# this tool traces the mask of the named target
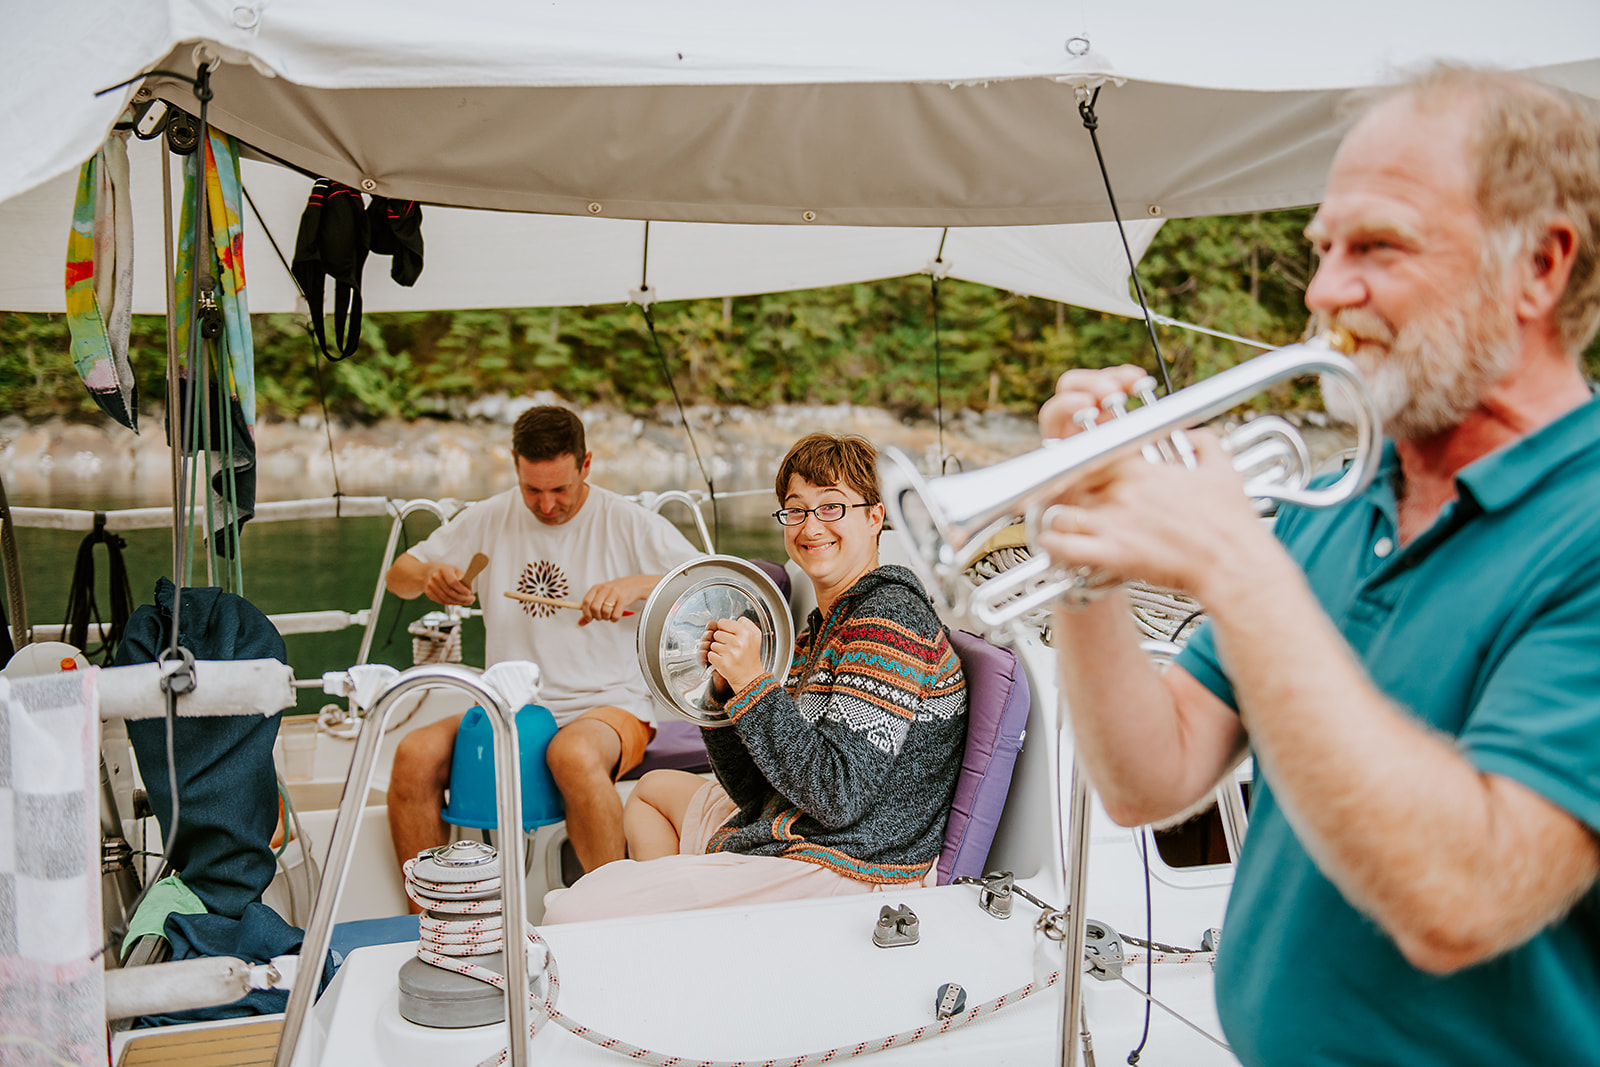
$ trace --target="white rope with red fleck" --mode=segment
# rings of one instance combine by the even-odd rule
[[[535,986],[541,976],[549,995],[543,996],[533,988],[528,993],[536,1018],[530,1022],[528,1039],[534,1038],[541,1015],[588,1042],[639,1063],[662,1067],[804,1067],[871,1054],[947,1033],[1055,985],[1061,978],[1060,970],[962,1012],[900,1033],[823,1051],[783,1057],[748,1060],[695,1059],[665,1054],[636,1046],[579,1023],[556,1008],[561,983],[554,955],[536,928],[529,926],[524,931],[531,944],[544,951],[541,969],[538,952],[529,960]],[[505,976],[470,961],[472,957],[500,951],[503,946],[500,896],[477,900],[439,899],[433,892],[468,895],[499,890],[499,877],[468,883],[438,883],[419,878],[414,871],[416,860],[404,864],[405,888],[409,898],[426,911],[419,921],[421,936],[417,956],[426,963],[506,989]],[[498,1067],[509,1059],[509,1050],[505,1048],[479,1062],[475,1067]],[[426,912],[474,917],[442,920]]]
[[[1215,964],[1217,955],[1216,951],[1203,951],[1177,952],[1154,951],[1149,953],[1151,963],[1158,965],[1169,964],[1186,964],[1196,962]],[[1147,953],[1141,950],[1127,950],[1123,961],[1125,966],[1143,962]]]

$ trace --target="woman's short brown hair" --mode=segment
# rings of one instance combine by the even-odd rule
[[[802,438],[791,447],[780,465],[775,484],[778,501],[782,503],[787,495],[792,477],[797,476],[814,486],[823,487],[836,485],[847,486],[859,493],[866,504],[878,504],[880,499],[876,477],[876,449],[866,438],[854,435],[836,435],[813,433]]]

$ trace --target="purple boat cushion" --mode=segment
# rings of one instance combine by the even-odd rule
[[[783,564],[762,558],[754,558],[748,561],[756,566],[771,578],[778,587],[786,602],[791,599],[792,589],[790,576]]]
[[[688,721],[672,718],[656,722],[657,733],[646,749],[640,764],[621,776],[621,780],[634,780],[653,769],[672,769],[695,773],[710,771],[710,764],[699,726]]]
[[[950,640],[962,664],[968,687],[968,729],[965,751],[938,864],[938,884],[949,884],[955,877],[982,877],[1009,790],[1015,762],[1022,745],[1030,703],[1030,688],[1013,652],[990,644],[974,634],[951,630]]]

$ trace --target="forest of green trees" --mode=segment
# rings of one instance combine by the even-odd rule
[[[912,415],[930,412],[940,396],[945,408],[1032,410],[1064,369],[1135,361],[1155,370],[1154,358],[1143,323],[949,279],[939,284],[939,373],[936,378],[933,306],[928,276],[916,276],[818,290],[657,305],[655,315],[664,353],[684,402],[765,406],[780,403],[856,403]],[[608,306],[367,315],[361,350],[349,360],[320,366],[320,382],[329,410],[338,417],[368,419],[444,413],[479,395],[550,390],[577,403],[600,401],[643,413],[672,398],[638,307]],[[1305,330],[1304,288],[1315,263],[1302,232],[1311,212],[1307,209],[1254,215],[1172,220],[1163,227],[1139,268],[1152,310],[1187,322],[1276,344],[1296,340]],[[72,369],[65,316],[0,312],[0,393],[6,410],[32,416],[95,411]],[[254,316],[259,416],[284,419],[318,408],[319,375],[305,322],[292,314]],[[1186,330],[1159,331],[1175,387],[1208,375],[1253,354],[1253,349]],[[162,318],[136,317],[130,353],[146,401],[164,396]],[[1600,344],[1587,352],[1591,375],[1600,368]]]

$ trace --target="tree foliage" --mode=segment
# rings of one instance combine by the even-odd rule
[[[654,310],[661,351],[684,401],[765,406],[776,403],[856,403],[917,415],[935,407],[1032,410],[1065,368],[1133,362],[1157,369],[1144,323],[953,280],[938,283],[937,345],[931,280],[917,276],[808,291],[658,305]],[[254,322],[258,400],[263,417],[291,417],[319,406],[319,389],[332,412],[359,418],[447,413],[484,394],[551,391],[580,403],[602,401],[643,413],[672,399],[641,309],[613,305],[367,315],[361,347],[351,359],[317,365],[305,322],[292,314],[257,315]],[[1293,341],[1305,331],[1304,289],[1315,263],[1302,235],[1309,209],[1251,215],[1173,220],[1163,227],[1139,267],[1152,311],[1188,323],[1277,344]],[[0,393],[9,409],[31,414],[95,410],[73,372],[63,316],[0,313]],[[1234,342],[1184,330],[1161,329],[1159,336],[1175,388],[1232,365],[1255,350]],[[146,400],[164,398],[165,343],[160,317],[136,317],[130,353]],[[1588,351],[1590,374],[1600,369],[1599,344]],[[1274,402],[1291,405],[1297,398],[1285,391]]]

